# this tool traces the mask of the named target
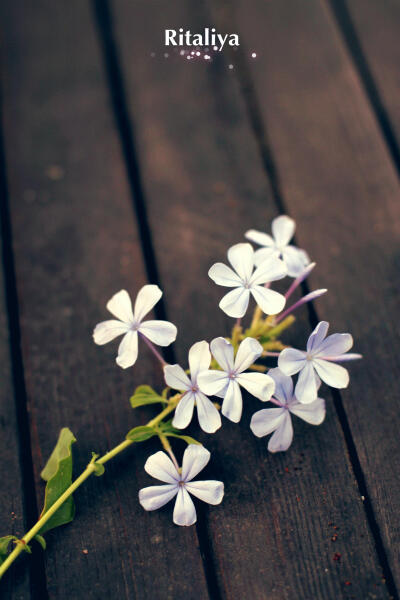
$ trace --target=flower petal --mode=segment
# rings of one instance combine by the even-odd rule
[[[333,388],[342,389],[347,387],[349,383],[349,374],[347,370],[340,365],[320,359],[314,359],[313,364],[315,369],[322,381]]]
[[[250,280],[250,285],[258,285],[282,279],[288,274],[288,270],[286,264],[280,259],[276,257],[268,257],[265,261],[261,262],[254,272]]]
[[[149,313],[162,296],[162,292],[160,288],[156,285],[144,285],[138,293],[135,303],[134,312],[134,316],[136,321],[141,322],[144,317]]]
[[[248,305],[250,296],[249,289],[242,287],[237,287],[231,291],[226,294],[220,301],[219,306],[227,315],[236,318],[240,318],[244,316],[247,310]]]
[[[353,344],[353,337],[348,333],[344,333],[340,334],[334,334],[330,335],[324,340],[323,340],[318,349],[318,353],[314,356],[323,357],[330,357],[340,355],[345,353],[352,348]]]
[[[126,290],[122,290],[112,296],[108,302],[106,306],[109,311],[116,317],[122,321],[128,323],[132,323],[134,320],[131,301],[129,294]]]
[[[168,484],[170,485],[151,486],[144,488],[139,491],[139,501],[142,507],[147,511],[155,510],[165,505],[177,494],[179,489],[177,484]]]
[[[193,344],[189,351],[189,364],[191,381],[194,383],[197,381],[197,377],[199,373],[208,369],[210,365],[211,359],[211,355],[208,342],[204,341],[200,341],[194,344]]]
[[[245,370],[249,367],[262,355],[263,349],[260,343],[256,339],[252,338],[245,338],[240,344],[238,349],[234,363],[234,367],[235,373],[239,373]]]
[[[254,251],[252,247],[249,243],[240,243],[231,247],[228,251],[227,255],[230,263],[241,279],[241,280],[245,282],[249,280],[253,271],[254,261]]]
[[[171,484],[175,484],[180,481],[180,476],[171,460],[166,453],[162,451],[158,451],[147,459],[144,468],[147,473],[156,479]]]
[[[234,287],[242,285],[242,281],[238,275],[228,266],[223,263],[216,263],[209,269],[208,274],[209,276],[216,284],[227,287]]]
[[[286,409],[282,407],[280,408],[262,409],[253,414],[250,425],[250,427],[254,435],[258,437],[263,437],[271,433],[277,429],[283,420]]]
[[[269,401],[274,392],[275,388],[275,381],[268,375],[263,373],[253,372],[246,372],[238,375],[235,380],[251,394],[262,401]]]
[[[292,378],[284,373],[278,368],[274,368],[269,370],[268,375],[274,380],[275,384],[275,390],[273,396],[282,403],[286,405],[291,401],[293,394],[293,383]]]
[[[229,380],[227,375],[225,371],[215,370],[208,370],[210,371],[205,371],[199,374],[197,381],[200,389],[204,394],[209,395],[216,395],[220,393],[226,387]]]
[[[289,410],[298,417],[309,423],[313,425],[320,425],[324,421],[326,414],[325,400],[318,397],[315,401],[309,404],[303,404],[296,402],[290,405]]]
[[[288,275],[292,277],[297,277],[304,272],[305,267],[310,263],[310,259],[305,251],[294,246],[288,246],[282,249],[282,257],[287,267]]]
[[[183,429],[188,426],[192,419],[194,407],[194,400],[195,398],[193,392],[187,392],[181,399],[178,404],[176,408],[175,413],[172,424],[175,427],[179,429]]]
[[[281,423],[274,433],[271,437],[268,444],[268,450],[273,453],[281,451],[286,451],[290,446],[292,442],[293,438],[293,428],[290,413],[286,410]]]
[[[295,395],[299,402],[306,404],[310,403],[316,400],[317,396],[318,386],[316,375],[311,361],[306,361],[305,365],[300,372],[297,383],[295,389]]]
[[[172,365],[166,365],[164,368],[164,376],[166,384],[170,387],[176,390],[182,391],[191,389],[191,382],[190,380],[181,366],[177,364]]]
[[[286,246],[292,238],[294,234],[295,230],[295,221],[289,217],[285,215],[281,215],[276,218],[272,221],[272,233],[277,246],[280,247]]]
[[[321,321],[315,328],[311,334],[308,340],[307,345],[307,352],[312,353],[318,352],[320,346],[325,338],[329,328],[329,322]]]
[[[128,331],[123,338],[119,346],[118,351],[118,355],[116,359],[116,363],[121,367],[125,369],[129,367],[134,365],[137,359],[138,353],[138,335],[136,331]]]
[[[129,324],[116,320],[109,320],[97,324],[93,332],[93,337],[95,344],[102,345],[107,343],[119,336],[126,333],[129,329]]]
[[[285,297],[280,293],[275,291],[258,285],[253,285],[250,290],[256,302],[265,314],[269,315],[273,315],[277,314],[282,311],[285,305],[286,301]]]
[[[173,516],[173,520],[176,525],[185,526],[189,526],[194,524],[197,520],[195,508],[193,502],[188,493],[184,488],[185,487],[180,487],[177,496],[174,509]]]
[[[254,256],[254,263],[256,267],[260,266],[264,262],[272,258],[279,258],[281,253],[275,247],[261,248],[255,251]]]
[[[261,246],[270,247],[274,247],[274,240],[269,234],[252,229],[245,232],[245,237],[249,240]]]
[[[243,402],[242,401],[242,396],[239,384],[234,380],[230,380],[223,402],[221,411],[224,416],[233,422],[237,423],[241,420]]]
[[[298,350],[294,348],[285,348],[280,354],[278,358],[278,367],[284,374],[288,375],[292,375],[297,373],[304,367],[306,360],[306,352]]]
[[[210,399],[201,392],[196,392],[195,397],[197,408],[197,413],[199,422],[201,429],[207,433],[215,433],[221,426],[221,418],[219,412],[215,406]]]
[[[210,347],[212,354],[220,366],[224,371],[229,372],[234,369],[234,350],[232,344],[222,337],[218,337],[213,339],[210,344]]]
[[[224,485],[222,482],[214,480],[207,480],[205,481],[194,481],[186,484],[185,489],[191,494],[192,494],[201,500],[209,504],[214,505],[220,504],[223,498],[224,494]]]
[[[191,481],[209,462],[211,455],[209,451],[203,446],[195,444],[189,444],[184,452],[182,464],[182,480],[186,482]]]
[[[175,325],[170,322],[161,320],[151,320],[140,323],[138,331],[154,343],[160,346],[167,346],[176,340],[177,333],[177,329]]]

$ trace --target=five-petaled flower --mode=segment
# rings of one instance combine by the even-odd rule
[[[146,487],[139,491],[139,501],[143,508],[148,511],[155,510],[163,506],[176,496],[176,500],[173,515],[173,520],[176,525],[188,526],[196,523],[196,511],[189,493],[209,504],[216,505],[222,502],[224,491],[224,483],[215,480],[201,481],[193,481],[194,477],[206,466],[210,458],[210,452],[202,446],[191,444],[185,450],[183,458],[181,472],[179,472],[171,460],[165,452],[160,451],[149,457],[144,468],[149,475],[165,483],[164,485]]]
[[[348,387],[349,379],[348,371],[343,367],[334,363],[361,358],[361,354],[351,354],[346,352],[353,346],[353,337],[348,333],[327,335],[329,323],[322,320],[316,327],[308,339],[306,352],[291,348],[286,348],[279,354],[278,365],[281,371],[287,375],[299,374],[295,390],[295,394],[299,402],[306,404],[315,401],[317,394],[319,378],[329,386],[340,389]]]
[[[254,260],[256,265],[260,265],[267,259],[272,256],[281,257],[287,267],[289,276],[294,277],[298,276],[310,262],[308,255],[305,251],[289,244],[295,232],[295,221],[286,215],[282,215],[272,220],[272,236],[266,233],[251,229],[246,232],[245,237],[256,244],[263,246],[255,252]]]
[[[275,291],[265,288],[263,284],[281,279],[287,275],[287,269],[283,261],[273,256],[261,263],[254,271],[254,251],[251,245],[247,243],[240,243],[231,247],[227,252],[228,259],[233,269],[223,263],[215,263],[210,269],[208,273],[211,279],[219,285],[226,287],[233,287],[234,289],[226,294],[219,303],[220,308],[231,317],[240,318],[245,315],[251,294],[264,313],[271,315],[279,313],[284,307],[286,301],[283,295]]]
[[[212,341],[210,345],[212,353],[222,370],[211,370],[200,373],[198,379],[200,389],[206,394],[213,395],[223,398],[222,414],[233,422],[239,422],[242,414],[242,395],[240,386],[262,401],[268,401],[274,392],[275,386],[273,379],[265,374],[257,372],[243,372],[257,360],[262,353],[263,349],[260,343],[253,338],[247,338],[242,341],[234,359],[234,348],[226,339],[219,337]]]
[[[313,425],[319,425],[323,422],[326,412],[324,399],[319,398],[308,404],[300,404],[293,392],[293,383],[292,378],[281,372],[279,368],[269,370],[269,374],[275,381],[275,386],[274,398],[279,406],[277,408],[263,409],[255,413],[252,417],[250,427],[253,433],[258,437],[263,437],[273,432],[268,444],[268,450],[271,452],[286,451],[292,443],[293,437],[293,428],[292,424],[291,413]]]
[[[164,374],[167,385],[174,389],[185,392],[176,409],[173,421],[173,426],[179,429],[185,429],[192,419],[194,407],[196,404],[198,418],[200,426],[206,433],[214,433],[221,425],[221,418],[217,409],[208,397],[203,394],[200,390],[197,381],[199,373],[208,369],[211,361],[211,355],[207,341],[201,341],[194,344],[189,351],[189,356],[190,378],[179,364],[164,366]]]
[[[144,285],[138,293],[133,311],[130,297],[127,291],[121,290],[112,297],[107,304],[107,308],[118,320],[110,320],[97,324],[93,333],[93,337],[96,344],[102,345],[107,343],[120,335],[124,335],[118,349],[117,364],[125,369],[135,364],[138,354],[138,334],[160,346],[168,346],[176,339],[177,329],[172,323],[160,320],[153,320],[143,321],[144,317],[149,313],[162,296],[162,292],[157,285]]]

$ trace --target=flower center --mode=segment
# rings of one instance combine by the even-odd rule
[[[180,487],[184,487],[185,483],[186,482],[182,480],[181,479],[178,483]]]
[[[199,391],[199,389],[197,385],[198,384],[192,384],[191,389],[192,393],[193,391],[194,393]]]
[[[307,354],[306,356],[306,360],[308,361],[312,361],[313,359],[313,358],[312,354]]]
[[[132,324],[131,322],[130,329],[132,331],[137,331],[139,329],[140,325],[140,323],[138,322],[133,322]]]
[[[231,372],[228,374],[228,378],[231,380],[234,380],[236,378],[236,374],[235,372]]]

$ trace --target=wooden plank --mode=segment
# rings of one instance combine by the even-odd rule
[[[0,536],[13,534],[18,537],[23,536],[25,524],[23,497],[24,493],[23,482],[24,478],[19,446],[19,433],[17,421],[16,398],[13,380],[9,323],[7,315],[6,289],[5,272],[3,268],[3,251],[0,245],[0,378],[1,382],[0,391],[0,450],[1,460],[0,516],[1,528]],[[19,569],[10,576],[0,582],[0,591],[1,597],[10,600],[30,597],[29,571],[24,563],[23,569]],[[3,209],[1,217],[2,221],[2,231],[5,235],[5,225],[4,221],[7,217],[4,207],[6,202],[5,194],[6,190],[5,181],[2,181],[2,197]],[[0,177],[4,177],[3,171]]]
[[[259,54],[257,61],[250,61],[259,107],[264,120],[280,177],[284,202],[299,224],[298,240],[319,263],[312,277],[313,286],[325,286],[331,290],[318,304],[318,313],[332,322],[335,331],[351,331],[355,337],[357,350],[364,354],[364,362],[353,366],[350,389],[342,394],[349,423],[391,569],[398,585],[400,581],[398,518],[400,507],[400,482],[394,475],[400,467],[397,375],[400,369],[399,356],[395,350],[399,340],[397,270],[399,223],[399,182],[374,116],[330,12],[323,2],[290,0],[284,3],[253,1],[250,10],[248,3],[238,0],[236,19],[247,51],[254,48]]]
[[[400,93],[400,81],[398,73],[398,67],[400,59],[400,50],[398,41],[400,25],[400,4],[394,0],[386,0],[379,2],[372,0],[332,0],[332,7],[337,18],[356,65],[377,115],[398,170],[400,166],[400,105],[398,100]]]
[[[208,280],[207,271],[212,262],[225,259],[226,248],[243,239],[243,232],[253,226],[261,227],[277,213],[260,160],[257,145],[250,131],[245,109],[231,73],[224,62],[188,61],[173,52],[164,59],[163,32],[166,27],[184,27],[198,32],[212,20],[202,13],[204,4],[186,2],[147,1],[127,2],[120,0],[116,5],[115,26],[120,44],[131,110],[134,119],[150,221],[162,282],[166,291],[168,314],[179,326],[177,356],[186,365],[186,351],[193,342],[224,334],[232,324],[217,307],[223,291]],[[206,509],[204,526],[210,535],[220,597],[225,598],[324,598],[367,597],[371,594],[387,597],[361,501],[347,457],[341,430],[332,405],[325,425],[317,430],[297,427],[295,443],[288,454],[268,455],[265,442],[252,437],[248,429],[249,415],[261,406],[258,401],[249,401],[240,427],[224,420],[223,429],[214,436],[202,436],[203,443],[213,451],[213,472],[226,483],[226,495],[221,509]],[[298,330],[297,344],[307,334]],[[335,530],[339,532],[337,542],[330,541]],[[334,560],[336,551],[344,557],[341,561]]]
[[[2,3],[1,14],[4,27],[5,133],[18,290],[21,306],[21,324],[38,498],[44,494],[38,475],[56,440],[60,427],[68,425],[79,439],[74,450],[77,474],[88,463],[91,451],[102,452],[120,442],[130,427],[146,421],[154,410],[132,412],[128,400],[135,386],[146,381],[160,386],[159,368],[146,350],[134,370],[123,371],[115,365],[116,344],[98,349],[91,338],[93,326],[106,317],[105,303],[114,292],[125,287],[134,293],[147,279],[123,161],[115,129],[89,2],[69,1],[67,11],[52,1],[29,2],[22,1]],[[143,468],[145,460],[158,445],[151,445],[133,450],[107,466],[104,478],[90,480],[76,493],[77,517],[74,523],[48,535],[46,566],[49,597],[58,600],[69,598],[208,598],[208,594],[195,529],[173,527],[169,510],[149,515],[139,506],[137,492],[150,481]],[[182,577],[182,556],[192,577]]]

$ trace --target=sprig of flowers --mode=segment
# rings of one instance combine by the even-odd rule
[[[101,457],[94,452],[85,470],[72,482],[72,445],[76,440],[67,427],[61,431],[57,444],[42,473],[46,486],[45,506],[38,521],[21,540],[9,535],[0,539],[0,578],[22,551],[30,551],[30,541],[35,540],[46,548],[43,533],[71,521],[74,516],[73,492],[91,475],[102,476],[108,461],[132,445],[157,436],[164,451],[159,451],[147,458],[145,472],[164,483],[139,490],[139,502],[146,511],[156,510],[175,498],[173,520],[176,525],[190,526],[196,522],[196,511],[191,496],[213,505],[221,504],[224,493],[224,483],[213,480],[198,481],[194,479],[210,460],[210,452],[192,437],[181,431],[191,423],[195,409],[200,426],[205,433],[213,434],[223,426],[221,415],[235,423],[241,420],[243,404],[242,388],[262,402],[274,405],[258,411],[251,418],[250,429],[257,438],[271,434],[267,447],[270,452],[287,451],[293,440],[292,414],[313,425],[321,425],[326,415],[325,401],[317,395],[322,382],[339,390],[349,385],[349,372],[338,363],[361,358],[359,354],[349,353],[354,341],[349,333],[327,335],[329,324],[322,320],[310,335],[304,351],[289,347],[281,341],[281,336],[294,321],[293,311],[326,293],[326,289],[314,290],[287,308],[287,301],[315,267],[304,251],[289,244],[295,230],[295,222],[287,216],[280,216],[272,221],[272,235],[253,230],[247,232],[245,237],[263,247],[255,251],[249,242],[233,245],[226,253],[230,266],[220,262],[211,266],[209,276],[218,285],[232,289],[221,300],[219,306],[228,315],[236,319],[230,336],[216,337],[209,343],[203,340],[194,343],[188,352],[189,371],[178,364],[168,365],[155,346],[169,346],[177,337],[177,327],[168,321],[144,319],[161,298],[162,292],[157,285],[146,285],[139,290],[133,307],[127,290],[118,291],[107,304],[107,308],[116,319],[101,322],[94,328],[93,337],[95,344],[103,345],[122,335],[116,360],[117,365],[124,369],[132,367],[139,357],[139,338],[151,349],[162,369],[166,387],[159,393],[147,384],[138,386],[130,400],[132,408],[153,404],[162,406],[160,412],[144,426],[136,426],[127,433],[126,439]],[[171,438],[188,444],[180,468],[171,444]],[[294,278],[284,295],[270,287],[272,283],[287,276]],[[255,302],[254,312],[247,328],[243,324],[251,299]],[[267,370],[264,358],[277,358],[277,367]],[[291,375],[298,375],[295,387]],[[9,553],[11,543],[15,548]]]

